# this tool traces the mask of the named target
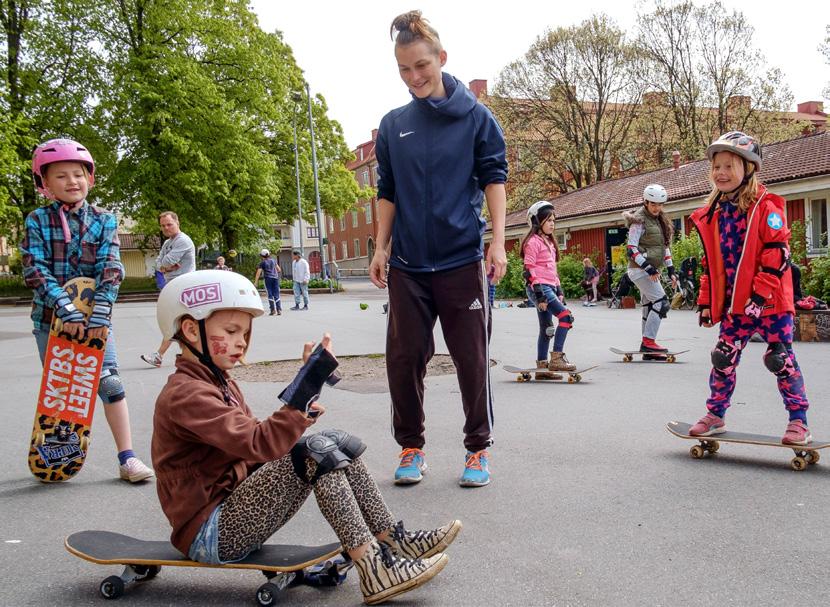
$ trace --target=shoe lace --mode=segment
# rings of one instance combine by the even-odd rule
[[[406,448],[402,450],[399,456],[401,459],[400,466],[406,467],[412,465],[414,458],[422,453],[420,449],[414,448]]]
[[[481,457],[488,457],[488,452],[484,450],[469,454],[465,463],[465,467],[469,469],[482,470]]]
[[[381,560],[386,568],[402,567],[408,569],[416,565],[420,565],[422,561],[419,559],[407,559],[396,557],[390,547],[386,544],[382,542],[378,542],[378,546]]]
[[[393,527],[391,535],[392,539],[400,543],[407,540],[416,542],[420,540],[431,541],[437,534],[436,530],[430,530],[428,531],[420,530],[413,532],[407,532],[403,525],[403,521],[398,521],[398,523]]]

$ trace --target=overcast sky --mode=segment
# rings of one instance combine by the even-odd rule
[[[329,106],[329,115],[342,124],[347,143],[352,148],[369,139],[385,113],[409,102],[410,95],[398,75],[388,26],[396,15],[414,9],[420,9],[437,30],[448,53],[447,71],[466,83],[474,79],[486,79],[491,86],[504,66],[523,55],[537,37],[547,29],[577,24],[594,13],[605,12],[627,31],[633,34],[637,3],[615,0],[583,0],[576,2],[521,0],[436,1],[360,0],[353,2],[322,0],[252,0],[252,5],[265,31],[281,30],[314,93],[322,93]],[[764,54],[768,65],[781,68],[797,102],[822,99],[821,93],[830,80],[830,68],[818,50],[830,18],[827,1],[811,0],[772,3],[742,0],[722,0],[725,6],[741,10],[755,27],[758,46]]]

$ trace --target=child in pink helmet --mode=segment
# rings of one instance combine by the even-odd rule
[[[107,339],[98,393],[104,404],[104,411],[118,450],[119,477],[133,483],[152,477],[154,472],[136,456],[133,450],[125,390],[118,372],[118,363],[110,315],[125,271],[120,260],[116,215],[87,203],[87,195],[95,181],[95,163],[89,151],[78,142],[68,139],[52,139],[37,146],[33,154],[32,171],[35,185],[40,194],[54,202],[30,213],[25,221],[25,234],[21,246],[24,278],[27,286],[33,289],[33,303],[31,316],[40,357],[43,362],[53,316],[60,318],[67,333]],[[73,304],[63,285],[72,278],[93,277],[96,281],[94,308],[88,321]]]

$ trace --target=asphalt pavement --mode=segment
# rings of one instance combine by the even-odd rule
[[[328,409],[317,426],[341,428],[359,435],[370,446],[364,456],[393,512],[410,528],[430,528],[459,517],[465,527],[448,552],[451,562],[432,582],[390,603],[397,605],[588,605],[781,605],[830,603],[826,570],[830,549],[825,543],[830,497],[830,451],[820,463],[801,473],[790,470],[791,451],[779,448],[723,444],[718,454],[698,461],[688,456],[691,443],[672,436],[664,426],[671,420],[694,422],[705,413],[710,352],[717,330],[700,328],[692,311],[671,311],[657,340],[673,350],[691,350],[672,364],[624,363],[607,348],[634,348],[639,343],[640,311],[582,307],[571,301],[575,322],[564,350],[580,368],[600,364],[577,384],[518,383],[500,365],[533,366],[537,323],[533,310],[514,308],[493,309],[492,384],[495,400],[495,443],[491,450],[492,484],[481,489],[461,489],[456,482],[463,465],[462,410],[455,376],[427,378],[426,411],[428,472],[420,485],[402,488],[391,483],[399,449],[390,433],[390,396],[327,389],[322,400]],[[91,564],[71,555],[63,547],[64,536],[83,529],[106,529],[146,539],[166,539],[170,529],[157,501],[154,481],[133,486],[117,479],[115,448],[99,404],[93,430],[94,442],[84,470],[69,483],[39,484],[28,472],[26,453],[41,374],[26,308],[0,307],[0,332],[5,360],[0,373],[3,390],[0,490],[0,605],[101,605],[98,584],[120,567]],[[287,312],[292,300],[283,294],[284,315],[256,320],[249,361],[299,358],[303,343],[331,331],[337,354],[383,353],[385,340],[384,294],[364,280],[349,280],[346,293],[312,296],[309,312]],[[161,369],[148,368],[138,356],[155,348],[159,340],[153,303],[117,304],[114,319],[121,374],[126,385],[136,453],[148,460],[155,397],[173,368],[170,354]],[[165,568],[155,580],[129,588],[120,605],[254,605],[254,591],[265,579],[255,571]],[[738,385],[727,420],[730,429],[781,436],[788,420],[773,378],[761,363],[765,344],[749,343],[738,371]],[[808,420],[815,439],[829,439],[830,344],[797,343],[795,347],[812,405]],[[337,540],[311,498],[272,542],[318,544]],[[302,587],[286,591],[279,604],[337,606],[362,603],[355,571],[343,586],[331,589]],[[242,383],[242,388],[255,414],[264,418],[275,407],[282,384]],[[436,328],[436,351],[446,353],[439,324]]]

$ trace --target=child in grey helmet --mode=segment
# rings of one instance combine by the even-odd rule
[[[306,412],[284,405],[262,421],[254,417],[228,371],[243,359],[250,342],[252,319],[264,313],[259,293],[249,279],[232,272],[205,270],[181,276],[167,286],[158,299],[157,316],[164,337],[179,341],[183,352],[156,403],[152,444],[160,503],[173,528],[171,542],[183,553],[200,562],[214,564],[241,560],[275,533],[297,512],[312,490],[322,513],[357,567],[365,603],[376,604],[421,585],[436,575],[448,562],[443,552],[462,528],[459,520],[430,531],[407,532],[388,510],[376,484],[361,458],[362,442],[346,433],[329,431],[307,437],[299,444],[333,441],[338,444],[339,460],[321,475],[323,462],[308,455],[297,457],[297,442],[326,409],[313,401]],[[331,354],[331,338],[325,334],[321,346]],[[304,360],[312,354],[312,342],[305,345]]]

